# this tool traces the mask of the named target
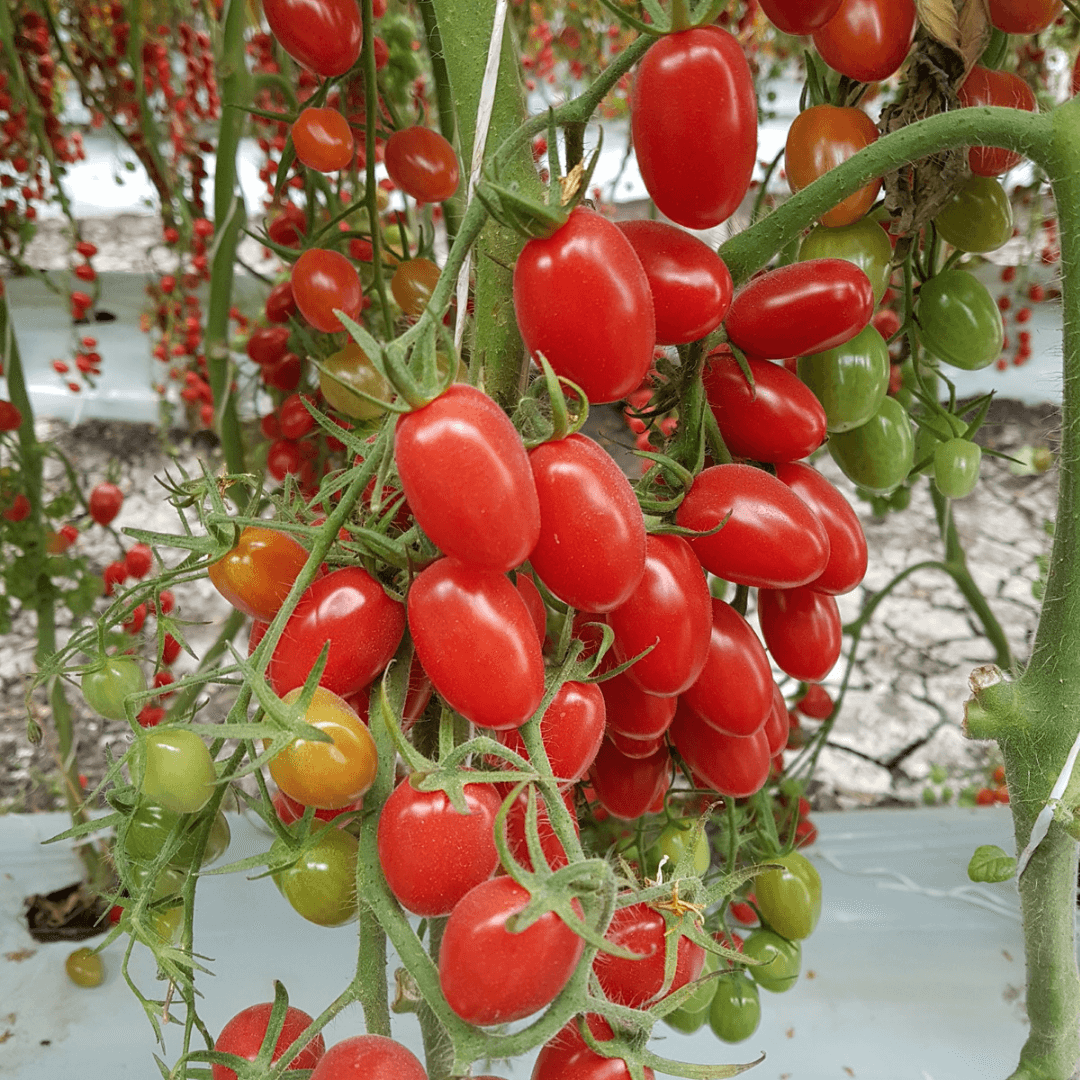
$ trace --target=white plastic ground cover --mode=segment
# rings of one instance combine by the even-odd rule
[[[824,903],[820,926],[804,948],[803,978],[782,996],[762,992],[763,1019],[757,1034],[736,1048],[719,1043],[706,1029],[692,1036],[678,1035],[660,1023],[652,1047],[665,1056],[703,1062],[751,1061],[764,1051],[767,1060],[749,1075],[771,1080],[989,1080],[1009,1074],[1027,1033],[1022,1004],[1024,974],[1017,897],[1013,884],[971,886],[964,871],[974,847],[990,842],[1012,851],[1011,817],[1002,808],[863,811],[815,815],[821,839],[809,852],[823,875]],[[22,919],[22,897],[69,884],[79,872],[75,857],[62,844],[41,848],[40,841],[65,827],[63,814],[0,817],[0,1075],[13,1080],[55,1080],[59,1077],[147,1078],[156,1076],[152,1030],[120,975],[121,941],[105,950],[106,982],[92,991],[69,983],[62,964],[72,944],[35,944]],[[249,881],[240,874],[208,878],[199,887],[196,945],[214,976],[200,978],[201,1014],[214,1034],[242,1007],[272,998],[273,980],[283,980],[295,1005],[316,1014],[348,983],[355,960],[355,927],[319,928],[298,918],[269,880]],[[230,861],[266,849],[270,839],[261,825],[233,816]],[[164,996],[148,953],[140,948],[133,958],[132,975],[148,998]],[[363,1031],[361,1010],[353,1005],[326,1029],[327,1044]],[[412,1017],[395,1018],[395,1035],[419,1051],[419,1032]],[[510,1080],[527,1080],[532,1059],[486,1069]],[[171,1065],[180,1052],[179,1028],[171,1028],[162,1057]]]

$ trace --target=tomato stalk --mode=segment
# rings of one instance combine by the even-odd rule
[[[237,184],[236,159],[246,120],[241,109],[222,109],[216,159],[217,163],[214,187],[215,234],[212,255],[210,290],[204,344],[214,406],[216,427],[221,438],[228,472],[239,475],[245,472],[244,448],[234,396],[231,392],[234,370],[229,347],[228,332],[237,249],[241,228],[246,224],[246,210],[242,193]],[[222,100],[238,103],[250,100],[250,81],[245,62],[246,9],[242,0],[230,0],[224,19],[224,32],[218,64],[224,75],[222,82]]]

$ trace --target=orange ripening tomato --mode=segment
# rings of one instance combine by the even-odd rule
[[[860,109],[823,104],[806,109],[796,117],[788,133],[785,154],[786,170],[789,187],[793,193],[801,190],[832,169],[846,161],[878,138],[878,130],[868,115]],[[848,226],[863,217],[873,205],[881,186],[881,179],[876,179],[843,200],[822,216],[821,223],[829,227]]]
[[[290,129],[297,158],[304,164],[317,171],[327,173],[347,168],[352,160],[354,152],[354,139],[346,118],[337,109],[328,107],[320,108],[311,107],[303,109]]]
[[[446,138],[434,130],[421,126],[414,126],[395,132],[387,141],[384,153],[384,162],[390,177],[397,186],[418,201],[428,203],[441,202],[451,197],[457,189],[459,181],[459,166],[453,147]]]
[[[297,541],[283,532],[260,526],[248,526],[242,532],[236,546],[208,568],[210,580],[221,594],[233,607],[258,620],[270,622],[280,608],[307,559],[308,553]]]
[[[338,695],[320,686],[316,688],[304,716],[304,721],[330,736],[331,742],[296,739],[276,754],[269,764],[270,774],[280,790],[300,804],[321,809],[341,809],[361,799],[374,782],[378,763],[377,749],[370,732],[353,709]],[[285,704],[292,704],[302,695],[302,687],[285,693],[282,699]]]
[[[440,271],[437,265],[428,258],[418,257],[400,262],[391,279],[391,291],[395,300],[406,315],[419,316],[426,307],[439,279]]]

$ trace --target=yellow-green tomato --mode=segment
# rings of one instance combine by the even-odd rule
[[[71,952],[66,959],[65,966],[67,974],[73,983],[83,988],[92,988],[101,985],[105,976],[104,964],[100,956],[87,947],[80,947]]]
[[[126,720],[125,700],[129,695],[146,692],[147,688],[145,676],[140,665],[134,658],[126,656],[111,656],[103,659],[97,667],[84,673],[81,680],[81,688],[87,704],[101,715],[109,719]]]
[[[837,227],[818,225],[803,239],[799,252],[799,261],[823,258],[839,258],[853,263],[865,272],[872,285],[875,304],[880,302],[888,286],[893,252],[889,237],[874,218],[867,216],[849,225]]]
[[[274,874],[275,883],[294,909],[307,920],[322,926],[340,926],[357,918],[357,900],[355,885],[358,845],[356,838],[341,829],[323,828],[318,832],[293,866]],[[279,841],[271,852],[271,862],[285,860],[285,852]]]
[[[155,932],[161,940],[169,944],[175,944],[179,939],[183,923],[184,910],[182,905],[177,905],[155,913],[153,920],[153,927]]]
[[[356,343],[350,340],[343,348],[332,354],[322,362],[319,372],[319,384],[322,394],[334,409],[356,420],[370,420],[382,415],[384,410],[354,393],[355,390],[383,400],[390,400],[394,394],[393,387],[375,368],[368,357]]]
[[[648,857],[654,873],[661,859],[666,855],[665,873],[668,877],[692,843],[692,860],[691,869],[694,874],[701,876],[707,872],[711,859],[711,852],[707,836],[701,830],[695,841],[693,822],[671,821],[662,831],[648,852]]]
[[[203,740],[191,730],[159,727],[143,733],[137,755],[141,764],[140,788],[146,798],[177,814],[195,813],[206,805],[213,793],[216,777],[213,760]]]
[[[998,249],[1012,236],[1013,220],[1010,200],[1001,183],[996,178],[971,175],[936,216],[934,223],[941,237],[958,250],[966,252],[984,253]]]
[[[698,985],[681,1007],[681,1011],[692,1014],[699,1014],[705,1012],[709,1007],[714,995],[717,983],[715,979],[709,979]],[[722,962],[718,955],[706,949],[705,957],[699,978],[703,978],[719,969]]]
[[[723,1041],[730,1043],[741,1042],[753,1035],[759,1026],[761,1013],[760,999],[756,985],[742,971],[734,971],[719,977],[709,1012],[709,1023],[714,1034]]]
[[[769,862],[781,864],[782,869],[769,869],[757,876],[754,886],[759,910],[769,927],[788,940],[804,939],[812,933],[817,924],[821,910],[821,880],[817,870],[805,856],[794,851],[786,855],[770,858]]]

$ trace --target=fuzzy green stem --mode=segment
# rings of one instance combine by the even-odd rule
[[[478,313],[472,356],[484,372],[485,390],[506,407],[516,402],[524,370],[524,350],[517,327],[512,298],[512,269],[524,240],[512,230],[491,219],[481,233],[475,249],[475,308]],[[494,17],[494,4],[489,0],[431,0],[438,22],[457,118],[462,161],[467,171],[471,168],[478,107]],[[488,148],[496,148],[519,129],[525,117],[525,99],[512,31],[507,27],[503,35],[499,72],[487,142]],[[527,142],[504,165],[502,179],[507,184],[519,184],[522,191],[540,198],[540,187]]]
[[[231,385],[234,373],[228,335],[237,250],[242,227],[246,224],[246,210],[242,192],[237,183],[236,159],[247,116],[240,108],[222,108],[217,151],[214,190],[215,235],[205,339],[208,372],[215,410],[215,423],[221,440],[228,472],[239,475],[245,472],[244,444]],[[223,51],[220,59],[222,101],[241,104],[250,100],[250,80],[245,61],[245,40],[246,14],[244,0],[230,0],[224,19]]]
[[[983,628],[983,632],[995,651],[994,663],[1005,671],[1013,667],[1011,650],[1005,633],[971,574],[968,568],[966,555],[960,541],[950,503],[931,482],[930,489],[941,536],[945,547],[945,561],[957,586]]]
[[[1025,111],[996,107],[980,107],[952,111],[926,118],[881,138],[792,197],[765,218],[728,240],[718,250],[738,286],[782,249],[797,240],[801,232],[832,207],[871,180],[941,150],[960,145],[994,145],[1018,151],[1028,156],[1049,138],[1052,120],[1049,115],[1033,116]]]

